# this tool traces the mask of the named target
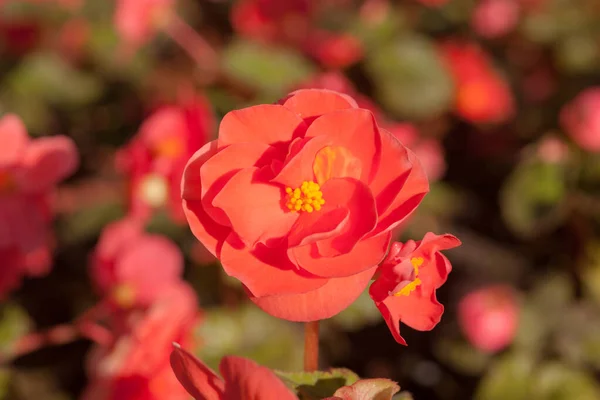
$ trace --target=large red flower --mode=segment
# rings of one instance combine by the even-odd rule
[[[155,209],[166,207],[172,219],[178,222],[184,222],[185,218],[181,207],[180,190],[181,179],[187,160],[209,140],[215,123],[209,103],[202,97],[197,95],[183,101],[178,105],[161,107],[147,118],[134,138],[117,156],[117,167],[129,177],[130,214],[144,218],[149,217]]]
[[[228,400],[241,399],[264,400],[297,400],[297,398],[272,371],[255,363],[251,360],[234,356],[226,356],[221,360],[219,368],[223,379],[219,377],[207,366],[188,352],[176,344],[171,356],[171,366],[178,380],[187,391],[191,395],[197,400]]]
[[[270,314],[287,320],[308,321],[331,317],[345,308],[364,290],[387,251],[391,238],[391,230],[408,217],[428,191],[428,181],[418,159],[387,131],[379,128],[371,112],[361,108],[348,96],[325,90],[298,90],[275,105],[261,105],[231,112],[222,120],[218,140],[208,143],[191,158],[185,170],[182,185],[183,206],[191,228],[198,239],[220,260],[226,272],[242,281],[253,301]]]
[[[406,345],[405,341],[400,334],[400,321],[416,330],[425,331],[433,329],[441,319],[444,308],[437,300],[436,291],[446,280],[451,268],[450,261],[439,251],[453,248],[460,245],[460,241],[454,236],[447,234],[440,236],[428,232],[420,242],[408,241],[404,244],[397,242],[392,245],[390,252],[378,271],[379,275],[368,292],[383,316],[391,332],[398,343]]]
[[[46,137],[30,141],[25,127],[19,118],[13,115],[5,115],[0,121],[0,222],[0,297],[9,290],[17,286],[23,276],[27,275],[38,276],[47,272],[50,266],[50,245],[52,237],[49,225],[52,219],[51,198],[55,185],[74,171],[78,165],[77,149],[70,139],[64,136]]]

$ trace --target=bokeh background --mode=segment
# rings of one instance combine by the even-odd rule
[[[184,280],[195,290],[201,316],[192,328],[196,353],[214,368],[224,354],[244,355],[275,369],[300,369],[302,361],[302,325],[274,319],[247,302],[242,289],[192,237],[171,192],[173,176],[135,157],[144,131],[187,130],[199,135],[192,151],[216,136],[219,119],[230,110],[261,103],[272,103],[296,88],[319,87],[350,93],[421,159],[431,179],[431,191],[410,221],[397,232],[398,240],[419,239],[427,232],[453,233],[464,245],[447,253],[455,268],[438,296],[447,309],[441,323],[430,333],[401,328],[409,347],[398,346],[366,293],[344,312],[322,324],[322,366],[344,366],[364,377],[390,377],[417,399],[544,400],[600,400],[600,2],[596,0],[131,0],[0,1],[0,114],[17,113],[33,138],[63,134],[75,140],[81,164],[75,173],[56,187],[52,204],[52,268],[43,274],[25,274],[20,284],[0,295],[0,400],[78,400],[94,382],[97,344],[70,331],[74,321],[102,300],[91,257],[105,227],[135,210],[148,216],[147,232],[170,238],[185,256]],[[66,330],[28,349],[27,339],[58,326]],[[180,128],[179,122],[157,122],[157,112],[186,114],[187,128]],[[95,398],[116,400],[153,399],[124,393]],[[171,400],[168,390],[155,399]],[[114,365],[126,362],[115,354]]]

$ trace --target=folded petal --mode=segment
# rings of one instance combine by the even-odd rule
[[[54,137],[44,137],[31,142],[26,151],[21,165],[23,169],[18,176],[18,183],[20,187],[26,190],[40,192],[54,185],[74,172],[78,168],[79,160],[77,149],[73,141],[65,136],[56,136]]]
[[[239,171],[226,183],[213,200],[212,205],[224,211],[230,221],[234,230],[248,246],[253,246],[258,242],[265,242],[269,239],[283,237],[288,233],[298,217],[298,213],[291,212],[284,204],[286,195],[283,187],[271,184],[261,180],[259,168],[247,168]]]
[[[241,399],[256,400],[297,400],[297,398],[271,370],[258,364],[251,360],[240,357],[232,356],[225,356],[221,361],[219,368],[222,375],[226,383],[224,396],[224,400],[237,400]]]
[[[401,190],[396,196],[385,212],[379,216],[379,220],[376,228],[369,234],[370,236],[378,234],[383,231],[393,229],[406,220],[417,207],[425,196],[429,191],[429,183],[425,172],[420,162],[413,152],[407,149],[409,160],[412,164],[412,168]]]
[[[27,133],[26,128],[20,119],[15,115],[9,114],[0,119],[0,142],[3,146],[0,146],[0,167],[4,167],[16,163],[23,155],[29,142],[29,138]]]
[[[367,185],[360,181],[350,178],[344,178],[340,179],[329,179],[322,188],[323,197],[326,201],[325,206],[321,211],[327,211],[331,208],[340,207],[345,207],[348,211],[348,219],[339,233],[332,237],[320,240],[317,243],[318,250],[320,255],[326,257],[333,257],[348,253],[352,250],[359,240],[366,236],[370,231],[374,229],[377,223],[377,215],[375,201]]]
[[[306,129],[306,125],[300,117],[289,109],[280,105],[259,105],[229,112],[223,119],[220,126],[218,143],[220,147],[235,143],[257,142],[276,146],[285,144],[289,142],[295,137],[302,137]]]
[[[363,109],[347,109],[345,110],[333,111],[318,118],[312,123],[306,133],[306,137],[327,136],[331,141],[333,146],[339,146],[344,148],[348,151],[349,155],[359,160],[361,167],[361,171],[360,180],[366,183],[370,183],[379,166],[381,149],[382,144],[380,134],[375,120],[371,112]]]
[[[356,246],[349,252],[345,254],[333,257],[323,257],[319,255],[317,245],[314,243],[290,249],[291,257],[300,267],[313,274],[324,277],[343,277],[353,275],[377,266],[384,258],[388,249],[391,238],[391,233],[387,232],[358,242]]]
[[[272,180],[285,186],[294,188],[300,186],[305,181],[316,181],[313,168],[316,155],[319,151],[331,143],[331,140],[325,136],[306,138],[298,139],[291,144],[290,151],[281,170]]]
[[[220,259],[226,273],[240,280],[253,295],[257,297],[285,293],[304,293],[326,285],[327,279],[320,278],[298,268],[292,264],[283,248],[272,248],[259,244],[252,250],[245,247],[235,234],[231,234],[222,247],[220,254]]]
[[[455,248],[461,244],[460,240],[454,236],[449,234],[441,235],[436,235],[430,232],[424,236],[412,256],[417,257],[422,257],[425,261],[419,273],[419,277],[427,287],[439,288],[446,280],[452,269],[450,262],[440,251]]]
[[[224,382],[207,366],[191,354],[175,343],[170,358],[170,363],[174,373],[180,383],[192,397],[197,400],[222,400],[224,393]]]
[[[326,284],[315,290],[301,294],[286,294],[261,297],[256,297],[249,293],[250,298],[255,304],[266,312],[276,317],[292,321],[304,322],[313,321],[329,318],[339,313],[351,304],[362,292],[366,287],[377,269],[375,268],[350,276],[342,278],[335,278],[328,280]]]
[[[201,200],[202,196],[202,185],[200,171],[200,167],[213,155],[217,152],[217,143],[214,141],[206,144],[191,157],[184,171],[181,188],[183,209],[189,225],[192,232],[215,257],[220,247],[231,231],[229,227],[217,223],[207,213]]]
[[[287,97],[281,101],[282,104],[296,113],[309,122],[322,115],[337,110],[352,108],[358,108],[356,101],[349,96],[335,91],[324,89],[303,89],[290,93]]]

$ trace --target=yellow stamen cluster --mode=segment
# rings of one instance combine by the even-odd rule
[[[288,195],[288,200],[286,206],[292,211],[305,211],[311,213],[311,212],[320,210],[325,201],[322,197],[323,195],[318,184],[313,181],[304,181],[299,188],[292,189],[291,187],[287,187],[285,191]]]
[[[415,279],[405,286],[399,291],[393,294],[396,296],[407,296],[419,286],[422,282],[420,278],[418,278],[419,268],[425,260],[421,257],[413,257],[410,261],[413,266]]]

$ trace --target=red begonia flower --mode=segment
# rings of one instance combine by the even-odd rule
[[[600,153],[600,87],[592,87],[583,91],[562,109],[560,116],[561,123],[567,133],[573,140],[578,145],[583,149],[590,152]]]
[[[177,222],[185,222],[185,217],[181,208],[180,187],[183,170],[189,158],[210,139],[215,123],[209,103],[203,97],[195,96],[193,98],[184,100],[181,105],[162,107],[148,117],[133,140],[117,155],[117,167],[129,177],[129,198],[130,214],[143,218],[149,217],[156,208],[167,207],[171,218]]]
[[[103,231],[91,261],[91,276],[100,293],[116,306],[126,309],[133,307],[146,307],[150,305],[160,296],[174,284],[180,281],[183,270],[183,259],[180,249],[168,239],[159,235],[153,235],[145,233],[142,225],[139,221],[132,219],[126,219],[108,225]]]
[[[241,399],[264,400],[297,400],[297,398],[271,370],[257,364],[251,360],[234,356],[225,356],[221,361],[219,367],[222,379],[214,372],[197,358],[176,344],[171,354],[171,365],[174,373],[181,384],[195,400],[234,400]]]
[[[142,45],[151,40],[160,24],[169,18],[171,10],[174,6],[175,0],[117,0],[114,21],[115,27],[121,38],[129,49],[134,49]]]
[[[361,108],[348,96],[325,90],[298,90],[275,105],[260,105],[228,113],[221,123],[218,140],[208,143],[191,158],[185,170],[182,185],[183,207],[193,233],[220,261],[228,274],[242,281],[255,303],[268,313],[287,320],[308,321],[331,317],[342,310],[363,291],[386,253],[391,239],[390,232],[411,214],[429,189],[427,178],[417,158],[390,133],[379,128],[371,112]]]
[[[398,343],[406,345],[405,341],[400,334],[400,322],[420,331],[427,331],[433,329],[441,319],[444,308],[436,299],[436,291],[446,280],[451,268],[450,261],[439,251],[450,249],[460,245],[460,241],[454,236],[447,234],[439,236],[428,232],[421,241],[417,242],[410,240],[405,243],[395,242],[392,246],[390,252],[380,267],[377,278],[370,288],[369,293],[385,320],[392,334]]]
[[[121,320],[117,327],[113,326],[113,332],[117,336],[114,342],[107,345],[97,345],[92,349],[88,362],[88,371],[90,382],[82,397],[83,400],[114,400],[118,399],[147,400],[187,400],[189,396],[177,381],[170,368],[169,358],[173,341],[184,343],[188,346],[192,346],[193,330],[200,318],[197,306],[197,300],[193,289],[187,284],[181,282],[170,286],[169,290],[163,291],[160,297],[146,310],[133,312],[125,319]]]
[[[458,115],[468,121],[475,123],[497,123],[504,122],[513,116],[515,111],[514,101],[510,88],[505,80],[494,68],[491,61],[484,51],[475,44],[459,42],[448,42],[441,46],[441,54],[454,79],[456,89],[455,102],[455,109]]]
[[[0,279],[0,297],[18,285],[24,275],[38,276],[47,273],[50,266],[50,246],[52,239],[50,224],[52,217],[51,197],[55,185],[74,171],[78,165],[77,149],[69,138],[62,136],[46,137],[30,140],[25,127],[18,117],[6,114],[0,121],[0,222],[0,264],[3,270],[2,274],[4,279]]]

